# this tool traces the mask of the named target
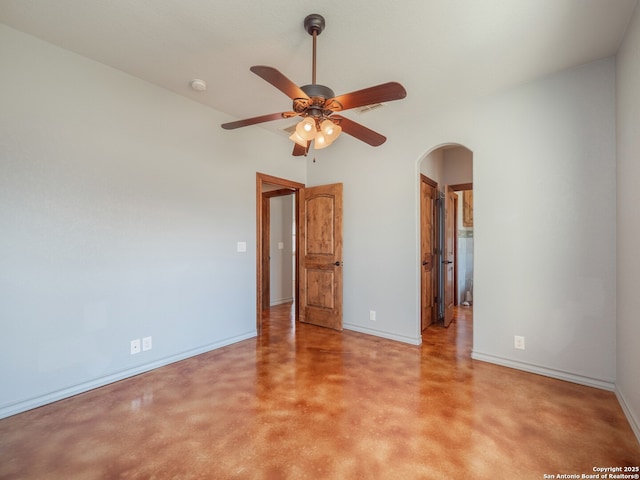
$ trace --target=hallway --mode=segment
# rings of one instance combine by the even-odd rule
[[[541,479],[546,474],[592,474],[594,467],[640,465],[640,448],[613,393],[471,360],[472,309],[459,308],[451,328],[428,327],[421,348],[349,331],[339,332],[303,324],[293,327],[290,304],[276,307],[265,315],[262,335],[37,409],[0,420],[0,479],[303,479],[462,479]]]

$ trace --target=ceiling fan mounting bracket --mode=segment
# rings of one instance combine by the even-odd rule
[[[325,26],[325,20],[323,16],[319,14],[310,14],[305,18],[304,23],[305,30],[310,34],[308,35],[313,35],[315,31],[318,36],[324,30]]]

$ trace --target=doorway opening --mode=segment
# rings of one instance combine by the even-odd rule
[[[262,321],[264,312],[268,311],[272,304],[282,303],[293,300],[294,309],[293,314],[295,322],[299,317],[299,304],[294,297],[299,290],[298,257],[299,247],[299,231],[298,207],[300,189],[304,188],[304,184],[256,172],[256,237],[257,241],[256,262],[256,279],[257,293],[256,324],[258,333],[262,333]],[[272,226],[279,226],[276,232],[272,232]],[[279,264],[271,264],[276,257]],[[278,286],[274,281],[279,276]],[[271,275],[277,270],[277,275]],[[288,229],[289,235],[284,234]]]
[[[420,164],[420,223],[421,281],[421,333],[431,325],[449,326],[454,319],[454,312],[460,312],[462,308],[472,310],[473,300],[473,196],[472,167],[473,153],[462,145],[447,145],[435,149],[423,158]]]
[[[291,226],[292,236],[293,287],[293,320],[342,331],[342,242],[342,211],[343,185],[339,183],[306,188],[304,184],[264,174],[256,173],[256,242],[257,246],[256,265],[256,311],[257,315],[256,326],[258,334],[262,334],[264,312],[268,312],[271,303],[270,280],[270,260],[271,230],[270,226],[271,200],[276,197],[293,195],[294,200],[293,211],[295,228]]]

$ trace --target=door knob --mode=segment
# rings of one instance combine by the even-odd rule
[[[337,261],[331,265],[338,266],[340,266],[344,263],[341,261]]]
[[[442,263],[443,264],[451,264],[454,262],[452,261],[447,261],[443,260]]]

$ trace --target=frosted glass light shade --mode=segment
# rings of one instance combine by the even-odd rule
[[[320,131],[318,131],[315,136],[314,139],[314,149],[316,150],[324,148],[330,145],[331,143],[324,134]]]
[[[321,124],[320,128],[325,137],[325,140],[330,144],[339,136],[342,130],[340,126],[333,123],[330,119],[326,119]]]
[[[291,140],[301,146],[306,148],[307,146],[308,140],[305,139],[300,136],[297,132],[298,131],[294,131],[292,135],[288,138]]]
[[[296,127],[296,133],[302,138],[306,140],[313,140],[316,134],[316,125],[315,120],[311,117],[305,117]]]

